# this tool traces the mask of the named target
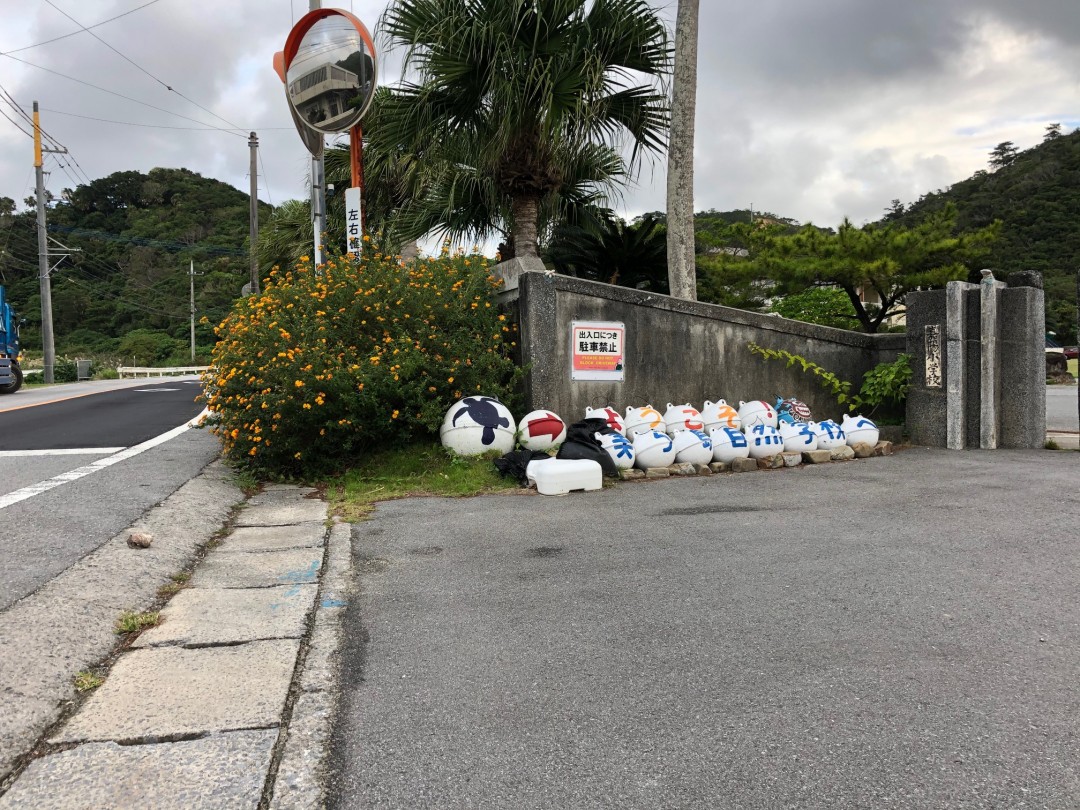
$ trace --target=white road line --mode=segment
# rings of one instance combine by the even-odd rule
[[[179,435],[196,425],[210,412],[205,408],[204,411],[186,423],[149,440],[83,466],[38,483],[28,486],[5,495],[0,495],[0,510],[12,505],[62,485],[79,479],[142,453]]]
[[[121,447],[103,447],[99,448],[75,448],[26,450],[0,451],[0,458],[75,455],[107,455],[119,452],[127,448]]]

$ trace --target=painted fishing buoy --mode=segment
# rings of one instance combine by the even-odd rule
[[[740,401],[738,412],[742,428],[744,432],[757,425],[762,424],[775,428],[778,423],[778,418],[775,410],[771,404],[762,400],[748,401]]]
[[[633,446],[635,466],[645,470],[651,467],[665,467],[674,462],[675,455],[672,440],[667,434],[659,431],[653,431],[649,433],[638,434],[633,441]]]
[[[634,453],[632,441],[617,433],[596,433],[595,436],[605,450],[612,459],[617,469],[622,470],[629,469],[634,466]]]
[[[757,424],[745,432],[749,443],[749,454],[751,458],[760,459],[774,456],[782,452],[784,448],[783,440],[776,428],[766,424]]]
[[[496,398],[484,396],[469,396],[453,404],[447,412],[440,429],[440,438],[443,445],[460,455],[479,455],[492,449],[504,454],[514,448],[516,425],[510,411]]]
[[[627,407],[624,422],[625,435],[630,438],[643,433],[647,433],[657,430],[665,433],[666,428],[662,414],[649,404],[641,408]]]
[[[676,430],[700,430],[704,427],[700,412],[688,403],[681,405],[675,405],[668,403],[664,418],[667,433],[672,436]]]
[[[817,450],[817,436],[809,423],[797,422],[795,423],[781,423],[778,429],[783,441],[784,451],[789,452],[800,452]]]
[[[846,442],[850,446],[860,443],[865,443],[873,446],[878,443],[880,436],[879,428],[873,421],[860,415],[856,416],[844,415],[841,426],[846,436]]]
[[[672,440],[675,453],[675,459],[677,463],[707,464],[712,461],[713,453],[711,439],[701,430],[681,430],[676,431]]]
[[[536,410],[525,415],[519,422],[518,442],[522,448],[537,451],[546,451],[563,442],[566,436],[566,426],[563,420],[557,415],[550,411],[542,410]]]
[[[749,443],[745,434],[740,430],[728,427],[713,428],[709,433],[713,448],[713,460],[717,462],[729,463],[737,458],[747,458],[749,454]]]
[[[587,407],[585,411],[585,419],[592,419],[598,418],[606,421],[609,427],[617,432],[621,435],[625,435],[625,430],[622,417],[615,409],[610,407],[594,408]]]
[[[741,422],[737,410],[727,403],[723,398],[715,402],[706,400],[701,411],[701,420],[704,425],[703,429],[707,432],[715,428],[726,427],[737,429],[741,429]]]

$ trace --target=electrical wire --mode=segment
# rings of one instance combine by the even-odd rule
[[[5,55],[19,52],[35,48],[71,37],[129,15],[160,1],[161,0],[149,0],[149,2],[128,11],[89,26],[81,30],[72,32],[37,43],[3,52]]]
[[[269,204],[273,206],[270,190],[270,186],[264,163],[261,148],[258,151],[258,156],[260,167],[262,171],[262,176],[264,181],[264,185]]]
[[[126,126],[149,128],[195,131],[229,131],[222,128],[210,126],[192,127],[147,124],[94,117],[90,116],[51,109],[41,108],[45,112],[100,122],[116,124]],[[275,127],[266,129],[279,130],[288,130],[294,128],[288,127]]]
[[[17,121],[7,114],[4,110],[0,109],[0,115],[1,115],[10,122],[25,135],[33,139],[33,134],[24,129]]]
[[[97,90],[162,112],[186,120],[205,126],[207,123],[157,106],[93,84],[85,81],[30,62],[21,58],[5,53],[0,55],[26,65]],[[222,127],[211,127],[227,133],[246,139],[248,137],[240,132]],[[233,128],[239,130],[243,128]]]
[[[51,0],[44,0],[51,6],[77,25],[137,69],[186,101],[227,124],[233,129],[240,129],[238,126],[196,102],[171,86],[166,82],[147,70],[89,29],[84,26],[60,8]]]
[[[0,100],[3,100],[17,112],[32,129],[35,126],[33,117],[20,105],[15,100],[3,86],[0,86]],[[65,148],[62,144],[49,133],[41,127],[39,121],[37,128],[42,137],[55,149],[62,150]]]

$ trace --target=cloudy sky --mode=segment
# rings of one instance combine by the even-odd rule
[[[1025,149],[1039,142],[1047,124],[1060,121],[1067,132],[1080,125],[1080,6],[1075,0],[814,0],[763,0],[742,4],[701,0],[695,200],[697,210],[749,207],[823,225],[876,219],[895,197],[908,203],[924,192],[945,187],[986,166],[988,151],[1006,139]],[[0,0],[0,87],[27,111],[38,100],[44,129],[70,150],[70,155],[48,158],[48,188],[56,194],[85,175],[94,180],[120,170],[181,167],[248,189],[247,131],[257,130],[261,145],[259,197],[273,204],[305,195],[307,156],[293,128],[280,82],[270,65],[292,25],[309,7],[305,0]],[[0,194],[21,201],[33,191],[32,140],[0,116]],[[646,169],[617,206],[627,216],[665,207],[665,175],[662,161]],[[374,32],[386,0],[340,0],[336,6],[354,11]],[[393,83],[397,79],[394,58],[380,54],[380,82]],[[674,18],[675,0],[658,0],[654,5],[668,21]],[[0,100],[0,112],[18,121],[17,112]]]

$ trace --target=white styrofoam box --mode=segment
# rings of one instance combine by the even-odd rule
[[[563,495],[575,490],[593,491],[601,489],[603,485],[603,472],[599,463],[586,459],[553,459],[537,460],[528,463],[526,470],[527,478],[535,484],[539,493],[545,495]]]

